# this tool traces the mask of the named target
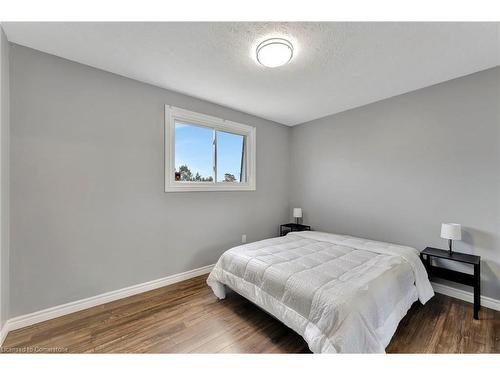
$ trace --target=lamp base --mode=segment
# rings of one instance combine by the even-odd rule
[[[449,255],[451,256],[453,254],[452,247],[452,242],[453,242],[450,238],[449,240]]]

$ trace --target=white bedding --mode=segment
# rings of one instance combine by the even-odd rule
[[[341,235],[318,232],[294,232],[282,237],[273,238],[232,248],[222,255],[209,276],[207,281],[218,298],[225,298],[225,286],[229,287],[265,310],[304,337],[313,353],[357,353],[384,352],[400,321],[417,298],[424,304],[434,295],[425,270],[418,256],[418,251],[413,248]]]

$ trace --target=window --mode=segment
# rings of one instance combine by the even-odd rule
[[[165,192],[194,191],[255,190],[255,128],[245,125],[166,105],[165,111]]]

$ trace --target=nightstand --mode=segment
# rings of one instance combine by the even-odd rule
[[[450,253],[449,251],[430,247],[428,247],[420,253],[420,256],[430,277],[436,277],[471,286],[474,288],[474,319],[479,319],[478,315],[480,308],[480,256],[473,255],[456,252]],[[474,271],[473,275],[448,269],[432,265],[431,260],[432,257],[454,261],[461,263],[473,265]]]
[[[301,231],[310,231],[311,227],[308,225],[299,224],[293,223],[286,223],[288,224],[284,224],[280,225],[280,236],[283,236],[290,232]]]

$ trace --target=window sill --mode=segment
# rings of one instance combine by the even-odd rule
[[[176,192],[202,192],[225,191],[255,191],[256,187],[249,184],[228,185],[230,184],[202,184],[198,185],[192,184],[174,184],[170,185],[167,185],[165,189],[165,193]]]

